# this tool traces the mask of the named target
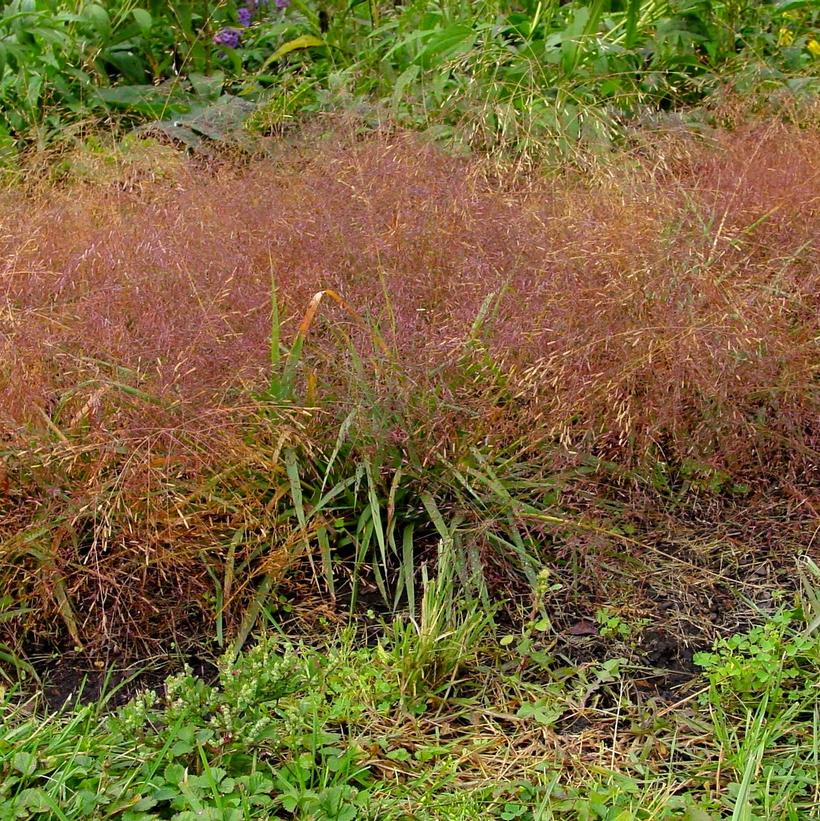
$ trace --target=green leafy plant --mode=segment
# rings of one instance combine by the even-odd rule
[[[605,638],[615,638],[625,642],[638,633],[650,623],[649,619],[626,620],[614,613],[608,608],[600,608],[595,615],[595,619],[599,626],[599,634]]]
[[[554,657],[549,651],[551,644],[554,644],[552,623],[546,613],[545,602],[551,594],[556,593],[562,589],[562,583],[550,583],[550,571],[545,568],[538,573],[532,594],[532,603],[528,619],[524,622],[520,637],[510,634],[503,636],[499,642],[502,647],[513,648],[520,659],[518,665],[519,671],[532,664],[546,671],[551,669],[555,661]]]
[[[109,86],[110,72],[128,82],[144,82],[149,72],[144,57],[145,44],[154,22],[150,12],[128,1],[119,7],[107,7],[96,3],[52,2],[48,0],[12,0],[4,4],[0,18],[0,99],[3,111],[0,121],[0,137],[19,136],[45,146],[68,124],[87,118],[95,104],[95,88]]]
[[[712,652],[695,654],[694,661],[703,668],[712,687],[719,693],[733,696],[745,703],[756,703],[765,697],[770,709],[780,708],[782,704],[806,700],[820,678],[820,636],[815,632],[808,634],[800,631],[801,612],[783,610],[761,625],[755,626],[747,633],[718,640]]]

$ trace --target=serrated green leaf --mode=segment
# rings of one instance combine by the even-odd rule
[[[21,751],[14,754],[12,761],[12,765],[13,769],[25,776],[30,776],[37,770],[37,758],[29,752]]]

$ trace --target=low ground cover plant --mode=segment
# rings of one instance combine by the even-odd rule
[[[806,634],[802,611],[783,611],[764,624],[717,646],[699,660],[707,672],[709,713],[663,709],[652,719],[637,693],[626,682],[623,658],[539,677],[519,670],[517,653],[490,649],[487,630],[477,633],[452,657],[452,676],[431,678],[424,662],[411,673],[417,685],[411,697],[403,685],[410,665],[424,658],[425,632],[417,631],[396,643],[386,636],[369,647],[349,628],[323,649],[264,633],[246,653],[222,657],[215,678],[202,679],[189,669],[169,679],[161,691],[143,691],[116,711],[102,711],[99,705],[68,707],[42,724],[16,698],[5,696],[0,729],[0,817],[174,819],[313,818],[471,818],[478,812],[500,819],[567,818],[809,818],[818,805],[817,688],[820,683],[818,631]],[[757,659],[755,694],[768,700],[765,722],[734,665],[751,665],[763,650],[766,664]],[[573,726],[580,716],[594,717],[606,727],[614,710],[621,718],[612,729],[580,732]],[[459,624],[448,617],[434,625],[434,640],[444,640]],[[433,583],[427,591],[439,606],[452,593]],[[777,695],[783,681],[793,682],[796,700]],[[764,637],[777,636],[780,648],[769,654]],[[542,756],[545,746],[555,750],[556,760]],[[611,749],[601,755],[608,732]]]

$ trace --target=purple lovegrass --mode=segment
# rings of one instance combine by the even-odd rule
[[[476,447],[497,465],[516,454],[522,487],[567,475],[566,502],[578,516],[600,516],[599,497],[617,500],[625,520],[657,534],[676,523],[705,543],[731,523],[746,551],[781,561],[785,544],[808,544],[817,526],[804,501],[816,495],[817,444],[820,438],[815,389],[820,269],[810,251],[817,241],[817,178],[820,173],[820,133],[780,121],[754,121],[696,145],[688,134],[642,134],[647,161],[625,163],[616,153],[601,186],[575,172],[496,180],[485,157],[457,158],[413,134],[361,130],[352,118],[327,135],[265,160],[213,163],[158,146],[121,167],[104,164],[67,182],[0,188],[0,542],[27,537],[43,514],[66,523],[66,537],[52,555],[71,575],[74,606],[106,615],[83,622],[84,641],[144,653],[143,635],[159,648],[175,640],[180,618],[205,637],[213,620],[200,600],[213,584],[200,554],[223,532],[221,495],[229,494],[237,518],[269,531],[284,526],[258,478],[282,470],[277,456],[284,435],[313,471],[309,451],[330,452],[352,410],[351,461],[369,453],[386,466],[398,449],[438,474]],[[291,345],[315,293],[332,287],[352,309],[322,301],[304,347],[321,412],[303,414],[301,377],[293,408],[252,399],[270,380],[271,270],[286,344]],[[668,507],[668,490],[626,479],[662,459],[672,465],[694,464],[698,485],[719,470],[754,489],[749,493],[693,488],[679,518]],[[692,215],[719,215],[723,237],[744,236],[744,244],[719,246]],[[607,544],[578,537],[565,548],[592,561]],[[87,506],[105,525],[86,529],[77,512]],[[47,631],[54,609],[37,607],[31,617]],[[617,468],[581,474],[578,466],[608,462]],[[270,571],[267,552],[248,572]],[[88,548],[92,562],[75,561]],[[476,531],[479,552],[488,540]]]
[[[237,29],[231,28],[223,28],[214,36],[213,41],[215,44],[234,49],[238,47],[240,42],[240,33]]]

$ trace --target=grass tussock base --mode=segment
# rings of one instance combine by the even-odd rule
[[[817,256],[820,137],[777,122],[755,124],[704,139],[679,134],[647,136],[590,180],[562,174],[514,188],[498,186],[479,161],[453,158],[407,134],[336,135],[277,159],[240,166],[166,168],[162,174],[57,186],[38,194],[4,191],[0,231],[0,564],[10,617],[2,622],[8,648],[81,646],[93,653],[151,654],[215,631],[220,642],[246,634],[284,575],[316,585],[327,611],[371,597],[414,607],[420,570],[442,540],[456,543],[490,591],[526,601],[540,567],[549,566],[564,586],[550,605],[567,629],[604,602],[640,618],[664,616],[682,645],[701,643],[737,604],[739,589],[763,596],[767,575],[789,574],[795,553],[816,552],[818,419],[817,348],[820,283]]]

